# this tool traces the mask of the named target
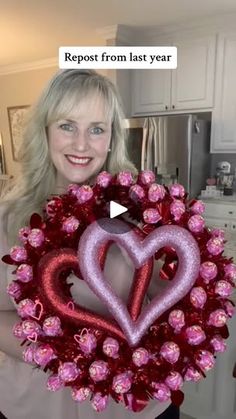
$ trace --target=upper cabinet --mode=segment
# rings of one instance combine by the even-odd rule
[[[132,90],[133,94],[132,101],[132,114],[135,115],[151,113],[169,112],[205,109],[213,108],[214,90],[215,59],[216,41],[216,36],[209,35],[203,37],[172,41],[171,44],[177,47],[177,70],[134,70]],[[159,40],[157,45],[162,45]]]
[[[231,153],[236,153],[236,94],[235,90],[236,80],[236,32],[229,33],[220,33],[218,39],[216,74],[215,99],[215,107],[212,116],[211,145],[211,152],[216,153],[220,153],[224,152]]]
[[[151,70],[147,69],[143,70],[133,70],[132,81],[132,114],[136,115],[144,113],[145,114],[155,112],[170,111],[171,95],[171,70],[154,70],[156,69]]]
[[[178,61],[177,69],[172,71],[172,81],[171,96],[172,108],[179,110],[198,109],[209,108],[213,107],[214,89],[215,62],[216,40],[216,36],[209,36],[199,39],[186,40],[174,43],[177,47]]]

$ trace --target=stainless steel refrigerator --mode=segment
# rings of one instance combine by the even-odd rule
[[[138,170],[153,170],[156,174],[158,182],[166,185],[177,182],[182,184],[188,192],[190,197],[196,197],[200,194],[201,189],[205,189],[206,181],[210,174],[210,121],[191,114],[185,115],[178,115],[158,117],[134,118],[125,121],[125,126],[127,130],[127,148],[130,159],[134,163]]]

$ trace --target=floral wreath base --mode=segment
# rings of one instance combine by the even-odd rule
[[[176,184],[166,187],[155,183],[155,175],[150,171],[142,171],[135,182],[130,172],[120,172],[116,177],[104,171],[98,175],[94,187],[70,185],[66,194],[52,197],[46,204],[43,217],[33,213],[29,225],[19,231],[20,246],[11,247],[10,254],[3,257],[3,262],[16,266],[14,273],[16,278],[8,287],[8,294],[14,298],[21,321],[14,326],[13,335],[22,341],[24,361],[35,365],[50,374],[47,380],[47,390],[55,391],[67,386],[71,387],[72,398],[78,403],[89,398],[95,411],[105,410],[110,397],[134,412],[142,411],[153,398],[160,402],[170,400],[178,406],[182,403],[184,396],[181,390],[184,381],[199,382],[214,365],[216,353],[226,350],[225,340],[228,336],[227,320],[234,314],[234,305],[230,299],[236,276],[236,266],[223,255],[225,240],[223,230],[206,228],[203,216],[204,206],[201,201],[188,200],[183,186]],[[199,271],[194,284],[186,295],[154,321],[134,348],[119,334],[119,326],[113,322],[108,334],[101,321],[97,327],[89,327],[93,312],[84,311],[76,321],[72,321],[73,314],[79,306],[73,301],[70,290],[71,285],[65,281],[71,272],[82,278],[76,254],[81,235],[93,221],[109,216],[108,203],[113,200],[128,208],[128,215],[139,227],[134,230],[143,237],[147,237],[160,226],[175,225],[187,230],[196,241],[201,259]],[[163,264],[159,275],[163,281],[171,281],[178,270],[178,258],[174,248],[166,246],[158,250],[153,256]],[[64,268],[55,273],[58,280],[53,302],[48,297],[52,291],[43,267],[48,255],[54,255],[56,269],[60,260]],[[144,270],[140,268],[137,273],[141,282],[152,273],[153,258],[149,259]],[[98,258],[102,270],[104,266],[109,243],[100,250]],[[70,264],[64,265],[62,260],[67,252],[71,258]],[[130,301],[135,298],[135,286],[130,290]],[[41,278],[44,274],[46,278],[43,287]],[[60,310],[61,297],[65,303]],[[112,333],[113,326],[118,333]],[[137,317],[138,312],[130,314]]]

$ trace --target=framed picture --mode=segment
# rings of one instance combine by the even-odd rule
[[[6,172],[5,164],[5,160],[3,146],[1,132],[0,134],[0,175],[5,174]]]
[[[24,123],[25,123],[26,115],[28,111],[30,105],[26,105],[22,106],[10,107],[7,108],[8,114],[10,133],[11,140],[12,146],[13,160],[18,161],[19,154],[19,150],[21,146],[23,137]]]

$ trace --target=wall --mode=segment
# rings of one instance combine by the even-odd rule
[[[2,137],[6,166],[6,173],[15,176],[19,175],[21,165],[13,160],[9,126],[7,108],[15,106],[30,105],[36,100],[43,87],[51,77],[57,70],[56,66],[48,68],[26,71],[0,76],[0,130]]]

